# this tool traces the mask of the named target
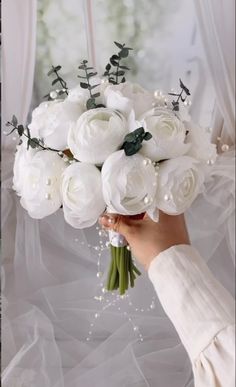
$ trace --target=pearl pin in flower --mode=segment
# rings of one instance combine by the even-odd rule
[[[46,193],[45,198],[48,200],[52,199],[51,198],[51,194],[50,193]]]
[[[53,99],[56,99],[58,95],[59,94],[55,91],[51,91],[50,93],[50,97]]]

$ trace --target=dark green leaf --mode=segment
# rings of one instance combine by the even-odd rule
[[[46,74],[49,76],[54,73],[54,68],[53,68]]]
[[[149,140],[152,138],[152,134],[148,132],[146,132],[144,136],[144,140],[148,141]]]
[[[114,66],[118,66],[118,62],[115,60],[111,58],[110,61],[110,63]]]
[[[58,78],[54,80],[53,80],[52,85],[53,87],[56,83],[60,82],[59,78]]]
[[[24,128],[23,125],[18,125],[17,129],[18,131],[19,136],[22,136],[24,132]]]
[[[125,71],[121,70],[122,71],[117,71],[116,74],[118,76],[123,76],[125,73]]]
[[[90,72],[92,73],[88,73],[87,77],[88,75],[88,78],[93,77],[97,75],[97,72]]]
[[[115,41],[114,42],[115,44],[118,48],[122,50],[124,46],[124,45],[121,44]]]
[[[80,65],[78,68],[82,70],[85,70],[86,68],[86,66],[84,65]]]
[[[55,67],[54,70],[54,71],[58,71],[61,70],[62,67],[59,65]]]
[[[131,69],[126,66],[122,65],[120,65],[119,68],[122,69],[126,70],[130,70]]]
[[[16,129],[15,127],[6,135],[8,136],[13,133]]]
[[[99,91],[98,93],[93,94],[92,97],[94,98],[98,98],[100,95]]]
[[[32,138],[28,140],[29,144],[30,147],[33,148],[33,149],[38,147],[39,145],[39,140],[36,138]]]
[[[85,76],[78,75],[77,77],[79,78],[86,79],[88,78]]]
[[[127,134],[124,139],[126,143],[127,142],[134,142],[135,140],[135,136],[134,132],[130,132],[132,133]]]
[[[12,119],[12,123],[15,127],[16,125],[17,127],[18,121],[15,115],[13,115]]]
[[[80,87],[84,89],[88,89],[89,88],[89,84],[81,82],[80,83]]]
[[[87,100],[86,106],[88,110],[96,108],[96,106],[95,99],[93,98],[91,98]]]
[[[191,95],[189,89],[185,86],[181,80],[182,79],[179,79],[181,90],[182,88],[189,97]]]
[[[121,84],[122,83],[126,82],[126,78],[124,76],[121,80]]]
[[[83,64],[87,64],[88,62],[88,60],[83,60],[82,62]]]
[[[108,72],[111,68],[111,67],[110,63],[108,63],[105,68]]]
[[[142,127],[140,127],[135,130],[133,132],[136,137],[136,138],[142,135],[143,133],[144,135],[144,128]]]
[[[129,53],[129,50],[127,48],[123,48],[120,52],[120,54],[119,52],[120,57],[124,58],[128,57]]]
[[[97,106],[96,104],[96,108],[105,108],[106,106],[102,104],[98,104]]]
[[[89,85],[88,88],[90,90],[92,90],[98,86],[100,85],[98,84],[94,85]]]
[[[49,98],[51,96],[48,94],[43,97],[44,98]]]

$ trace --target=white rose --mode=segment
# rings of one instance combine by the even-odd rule
[[[23,139],[23,143],[21,145],[17,146],[17,150],[15,154],[15,157],[13,171],[13,188],[19,196],[21,195],[24,178],[25,170],[30,163],[33,157],[37,152],[37,150],[35,149],[29,148],[27,151],[27,143],[28,142]]]
[[[62,187],[63,208],[65,219],[70,225],[76,228],[82,228],[91,226],[95,224],[99,216],[105,210],[105,204],[102,193],[101,173],[94,165],[83,163],[74,163],[66,169],[63,176]]]
[[[211,165],[216,161],[217,154],[216,145],[211,142],[211,134],[204,128],[191,122],[186,122],[185,125],[188,132],[187,139],[187,143],[192,144],[187,154],[192,157],[197,159],[206,165],[209,159]]]
[[[90,109],[81,115],[81,116],[75,124],[71,126],[68,137],[68,145],[73,155],[80,161],[99,165],[103,163],[108,156],[119,148],[123,144],[124,138],[127,133],[127,123],[124,117],[119,113],[110,109],[104,108]]]
[[[159,168],[157,182],[158,186],[156,200],[157,207],[164,212],[171,215],[177,215],[182,213],[188,209],[201,190],[204,179],[203,172],[197,160],[188,156],[183,156],[168,160],[161,163]]]
[[[20,190],[21,200],[21,204],[28,212],[32,218],[41,219],[53,213],[59,209],[62,203],[60,191],[60,187],[62,175],[63,172],[66,167],[64,162],[57,153],[50,151],[46,151],[42,150],[37,152],[31,159],[21,172],[21,185]]]
[[[182,155],[186,153],[189,149],[190,145],[185,143],[186,135],[186,129],[182,121],[172,112],[164,109],[154,108],[143,114],[139,119],[140,125],[144,127],[145,131],[152,133],[152,138],[148,141],[144,141],[142,144],[142,148],[140,151],[143,155],[150,158],[151,160],[156,161],[177,157]]]
[[[67,149],[67,138],[70,126],[74,123],[85,110],[82,103],[80,104],[77,102],[67,100],[59,100],[44,102],[39,105],[32,113],[32,120],[29,126],[31,133],[32,137],[35,137],[43,139],[45,146],[61,150]]]
[[[154,166],[146,160],[139,153],[132,156],[126,156],[123,150],[116,152],[109,156],[103,165],[102,170],[103,195],[106,203],[110,210],[117,213],[125,215],[136,215],[153,209],[153,200],[156,194],[156,179]]]
[[[104,92],[105,105],[110,108],[120,111],[124,116],[128,118],[129,114],[133,110],[136,118],[138,117],[143,113],[151,108],[154,101],[154,95],[141,87],[140,85],[128,82],[124,82],[117,85],[111,85],[107,86]]]

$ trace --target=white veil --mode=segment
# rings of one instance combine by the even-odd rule
[[[136,288],[130,291],[128,297],[122,298],[104,292],[102,284],[106,276],[105,269],[109,260],[109,254],[105,247],[105,237],[99,234],[96,227],[82,231],[75,230],[65,223],[61,211],[40,221],[32,220],[20,205],[18,199],[12,189],[12,165],[14,144],[9,138],[4,140],[2,184],[2,237],[3,241],[2,292],[3,321],[2,326],[3,353],[2,357],[3,387],[90,387],[94,385],[98,387],[142,387],[146,386],[153,387],[193,387],[193,382],[190,362],[173,326],[166,316],[145,273],[137,281]],[[233,149],[220,155],[213,169],[204,193],[199,197],[186,216],[193,244],[198,248],[215,274],[227,289],[233,293],[233,268],[234,166]],[[3,0],[4,23],[3,34],[4,61],[3,72],[5,83],[3,123],[10,118],[13,112],[25,121],[29,107],[33,78],[36,7],[34,0],[22,0],[20,9],[17,0]],[[17,67],[12,65],[20,55],[21,61]],[[18,38],[17,43],[10,39],[11,33]],[[8,31],[10,24],[15,26],[14,31]],[[97,277],[97,272],[102,272],[101,277]]]

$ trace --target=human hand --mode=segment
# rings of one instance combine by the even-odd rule
[[[151,261],[161,252],[172,246],[182,244],[190,244],[189,238],[185,222],[184,215],[172,216],[166,214],[160,211],[160,215],[159,222],[152,221],[146,214],[142,220],[131,219],[132,217],[113,214],[105,214],[98,219],[100,223],[106,230],[113,230],[123,235],[129,243],[133,254],[142,265],[148,270]]]

